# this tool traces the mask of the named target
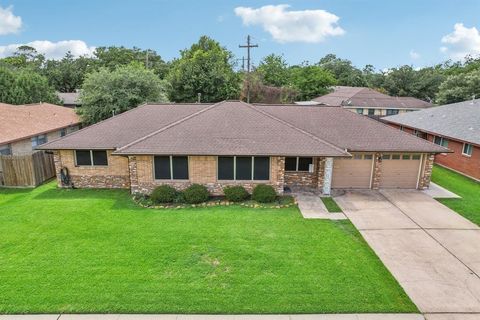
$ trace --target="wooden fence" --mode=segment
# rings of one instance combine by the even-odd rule
[[[34,187],[55,176],[55,172],[53,154],[46,153],[45,151],[37,151],[33,153],[25,155],[0,155],[0,184],[5,186],[28,187]]]

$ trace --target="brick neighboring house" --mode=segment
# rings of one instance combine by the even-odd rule
[[[168,184],[180,189],[194,183],[206,185],[212,194],[222,194],[222,188],[228,185],[242,185],[249,189],[260,183],[270,184],[281,194],[285,188],[312,188],[328,194],[331,188],[428,188],[434,154],[449,150],[395,129],[381,123],[337,107],[318,108],[293,105],[253,105],[238,101],[224,101],[214,104],[146,104],[44,145],[39,148],[54,151],[58,183],[62,187],[61,172],[67,171],[75,187],[84,188],[130,188],[131,192],[150,193],[157,185]]]
[[[311,101],[303,102],[299,102],[299,104],[313,105],[340,106],[352,112],[377,118],[414,111],[422,110],[434,106],[430,103],[413,97],[395,97],[384,94],[370,88],[362,87],[335,86],[333,92],[316,98]]]
[[[54,140],[79,129],[80,120],[75,111],[61,106],[45,103],[22,105],[13,105],[0,103],[0,155],[21,155],[30,153],[39,145]]]
[[[406,114],[383,118],[387,122],[391,125],[404,131],[440,145],[444,146],[453,151],[453,153],[442,153],[435,156],[435,162],[441,165],[480,181],[480,99],[476,99],[437,107],[413,113]]]

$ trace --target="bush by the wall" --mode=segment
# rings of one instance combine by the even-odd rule
[[[183,192],[183,196],[186,202],[190,204],[196,204],[201,203],[207,201],[209,197],[209,193],[206,187],[202,185],[197,184],[193,184],[186,188]]]
[[[252,199],[258,202],[263,203],[269,203],[275,201],[277,196],[275,191],[273,187],[269,185],[262,184],[258,184],[253,190],[252,195]]]
[[[174,202],[177,196],[177,192],[176,189],[171,186],[167,185],[160,185],[154,189],[150,196],[151,200],[155,203],[170,203]]]
[[[239,202],[248,199],[250,195],[249,194],[243,186],[228,186],[224,188],[223,189],[223,190],[225,197],[228,201]]]

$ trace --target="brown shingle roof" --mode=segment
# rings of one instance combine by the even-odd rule
[[[341,108],[324,108],[288,105],[251,105],[238,101],[226,101],[215,104],[152,104],[144,105],[52,142],[42,145],[41,149],[116,149],[115,154],[178,154],[201,155],[273,155],[344,156],[349,154],[344,149],[358,151],[446,152],[446,149],[383,124]]]
[[[391,108],[414,109],[421,109],[431,107],[431,103],[412,97],[394,97],[384,94],[372,89],[363,87],[358,87],[336,86],[333,92],[313,99],[313,101],[330,106],[347,106],[367,108],[369,107],[374,108]]]
[[[0,144],[5,144],[34,136],[61,129],[69,126],[78,124],[80,120],[74,110],[60,106],[46,103],[25,105],[13,105],[0,103]]]
[[[328,143],[323,140],[272,116],[251,105],[238,101],[225,101],[213,105],[159,130],[126,146],[119,149],[115,154],[173,154],[196,155],[283,155],[312,156],[321,154],[331,156],[349,156],[346,151]]]

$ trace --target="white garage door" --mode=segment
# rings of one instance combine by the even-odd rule
[[[370,188],[373,164],[373,154],[353,154],[353,158],[335,158],[333,162],[332,188],[342,188],[347,189],[356,188],[354,189]]]
[[[381,167],[380,188],[401,188],[405,189],[412,188],[412,189],[417,188],[418,179],[421,161],[421,155],[417,154],[384,154],[382,157],[382,163]]]

